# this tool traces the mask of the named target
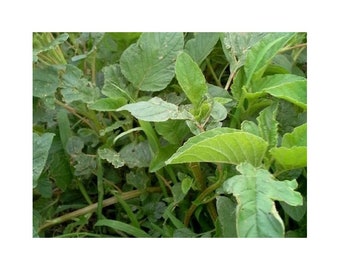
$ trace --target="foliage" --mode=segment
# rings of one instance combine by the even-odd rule
[[[306,33],[33,33],[33,237],[307,237],[307,118]]]

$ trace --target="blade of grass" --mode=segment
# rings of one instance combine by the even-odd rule
[[[150,237],[147,233],[142,230],[137,228],[133,226],[119,221],[113,220],[106,220],[102,219],[104,220],[100,220],[94,225],[97,226],[106,226],[111,228],[115,230],[122,231],[133,236],[137,237],[146,238]]]
[[[68,221],[85,214],[92,213],[96,211],[99,203],[95,203],[90,205],[72,212],[56,218],[52,220],[48,220],[39,228],[39,232],[40,232],[52,226]],[[131,199],[139,196],[144,192],[156,193],[161,191],[162,190],[158,187],[151,187],[144,190],[146,191],[135,190],[123,193],[121,196],[122,199],[125,200]],[[106,207],[117,203],[118,202],[117,198],[114,196],[103,201],[103,207]]]
[[[133,212],[131,208],[121,197],[116,191],[114,194],[118,201],[122,206],[127,214],[129,218],[130,219],[133,226],[140,229],[140,226],[138,220],[136,216]]]

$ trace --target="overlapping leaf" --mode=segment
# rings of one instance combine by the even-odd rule
[[[266,33],[242,33],[230,32],[228,33],[221,33],[221,39],[222,47],[225,55],[229,63],[230,67],[231,74],[244,65],[247,54],[250,48],[263,37]]]
[[[253,90],[257,92],[265,92],[271,94],[271,95],[288,101],[304,109],[308,108],[307,107],[307,80],[303,77],[291,74],[277,74],[275,75],[267,76],[260,80],[254,83]]]
[[[178,106],[174,104],[165,101],[158,97],[154,97],[148,101],[144,101],[128,104],[121,107],[116,111],[128,110],[133,116],[140,120],[146,121],[159,122],[167,121],[169,119],[189,119],[192,117],[188,112],[179,110]]]
[[[196,33],[194,38],[189,40],[186,44],[185,47],[185,52],[187,52],[198,65],[200,65],[213,49],[218,40],[219,36],[219,33],[206,33],[202,32],[200,33]]]
[[[290,181],[286,180],[282,181],[278,181],[266,170],[254,167],[248,163],[243,163],[237,166],[237,169],[241,174],[228,179],[223,186],[225,192],[232,193],[236,197],[238,204],[236,211],[236,216],[237,232],[239,237],[284,237],[284,224],[275,207],[274,200],[283,201],[292,206],[302,205],[302,195],[298,192],[294,191],[298,185],[295,179]]]
[[[307,124],[304,124],[295,128],[292,133],[286,133],[283,137],[282,142],[282,146],[273,148],[270,151],[270,153],[275,160],[279,170],[289,170],[306,167],[307,165]]]
[[[34,133],[33,134],[33,188],[36,187],[38,179],[40,176],[44,168],[53,139],[53,137],[56,135],[52,133],[44,133],[43,135],[39,136],[38,134]]]
[[[253,46],[252,46],[247,55],[244,66],[244,69],[247,80],[246,82],[246,86],[249,86],[251,81],[255,81],[261,78],[265,70],[269,64],[271,60],[278,52],[281,48],[285,46],[288,42],[296,33],[269,33]]]
[[[174,76],[174,67],[177,54],[183,49],[184,42],[183,33],[143,33],[136,44],[132,44],[129,48],[125,50],[120,59],[121,70],[124,76],[137,88],[144,91],[159,91],[164,89],[170,82]]]
[[[181,87],[188,98],[195,107],[198,107],[200,103],[204,96],[207,92],[208,87],[207,87],[205,78],[200,68],[192,59],[188,54],[183,52],[177,57],[175,71],[177,79]]]
[[[239,164],[245,161],[247,161],[255,166],[259,166],[266,152],[268,144],[261,138],[252,134],[238,130],[229,128],[217,128],[202,133],[196,136],[191,138],[181,147],[177,151],[171,158],[166,161],[166,164],[173,164],[195,162],[214,162],[235,164]]]

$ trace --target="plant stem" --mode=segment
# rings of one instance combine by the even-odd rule
[[[278,53],[281,53],[291,50],[298,48],[302,48],[307,47],[307,43],[300,43],[302,44],[298,44],[290,47],[286,47],[280,50]]]
[[[93,203],[90,198],[83,184],[80,180],[77,179],[77,184],[80,191],[88,204],[91,205]]]
[[[187,227],[190,221],[192,215],[196,209],[199,204],[204,203],[204,198],[205,198],[211,193],[215,190],[220,187],[223,180],[223,174],[222,169],[220,164],[217,164],[217,168],[219,172],[219,177],[218,181],[208,187],[203,191],[202,192],[192,204],[186,214],[184,221],[184,225]],[[218,215],[215,206],[212,201],[209,201],[207,205],[209,213],[213,221],[215,221]]]
[[[85,123],[91,128],[95,130],[96,130],[94,126],[86,119],[80,115],[78,113],[75,109],[66,104],[65,104],[62,102],[56,99],[55,98],[55,103],[60,106],[64,108],[72,114],[79,118],[79,119]]]
[[[205,182],[202,175],[200,167],[200,164],[198,162],[194,162],[189,164],[189,168],[190,168],[193,174],[195,180],[198,185],[199,190],[204,190],[206,187]]]
[[[103,179],[103,170],[101,160],[98,154],[97,159],[97,182],[98,198],[98,202],[97,213],[98,219],[102,219],[103,217],[102,211],[103,205],[104,192]]]
[[[213,184],[208,187],[199,195],[195,201],[195,203],[192,203],[185,217],[184,222],[185,226],[188,226],[190,220],[192,215],[196,209],[198,205],[202,203],[203,202],[205,197],[206,197],[212,192],[217,189],[221,185],[221,181],[217,181],[217,182]],[[216,209],[212,210],[212,209],[209,210],[213,212],[209,214],[211,215],[213,220],[215,220],[217,217]],[[208,209],[212,207],[210,206],[208,206]],[[212,203],[211,201],[208,203]]]
[[[40,232],[52,226],[71,220],[82,215],[83,215],[95,212],[98,206],[98,202],[72,212],[56,218],[52,220],[48,220],[39,228],[39,232]],[[158,187],[150,187],[145,190],[146,191],[135,190],[123,193],[121,196],[122,199],[125,200],[131,199],[140,196],[143,192],[147,192],[154,193],[159,192],[162,190]],[[104,200],[103,199],[102,206],[105,207],[118,203],[117,197],[113,196],[109,198]]]
[[[209,59],[210,58],[206,58],[206,61],[208,68],[214,79],[216,84],[220,87],[223,87],[217,76],[214,71]]]
[[[237,72],[237,70],[235,70],[235,71],[231,73],[226,84],[225,89],[226,90],[228,91],[231,84]]]

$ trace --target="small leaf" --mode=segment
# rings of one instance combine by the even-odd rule
[[[295,179],[293,180],[276,181],[269,171],[260,168],[256,168],[248,163],[243,163],[237,166],[237,170],[242,174],[233,177],[224,182],[223,187],[225,192],[232,193],[236,198],[238,203],[236,211],[237,231],[239,237],[284,237],[284,224],[275,207],[274,200],[283,201],[292,206],[302,205],[302,195],[298,192],[294,191],[298,185]]]
[[[84,142],[82,141],[80,137],[76,136],[71,136],[68,140],[66,146],[66,150],[69,155],[73,155],[80,154],[84,146]]]
[[[128,100],[132,100],[131,95],[132,94],[128,89],[129,82],[126,80],[121,71],[120,66],[121,65],[115,64],[113,65],[107,66],[103,68],[104,80],[104,84],[102,89],[101,92],[106,96],[114,99],[119,98],[127,98]]]
[[[251,81],[255,81],[261,78],[266,69],[273,57],[277,54],[280,49],[284,47],[295,34],[296,33],[270,33],[265,35],[262,39],[253,46],[251,48],[248,53],[245,61],[244,68],[245,74],[247,78],[246,86],[249,86]]]
[[[147,233],[140,229],[133,226],[119,221],[113,220],[104,219],[96,222],[95,226],[106,226],[112,228],[112,229],[124,232],[135,237],[146,238],[150,237]]]
[[[158,152],[155,153],[155,155],[151,161],[149,167],[149,172],[155,172],[165,166],[166,166],[165,161],[169,159],[176,151],[178,147],[175,145],[167,145],[167,146],[159,148]]]
[[[304,124],[295,128],[294,128],[293,132],[289,133],[286,133],[283,137],[282,142],[282,146],[285,147],[303,146],[307,146],[307,124]]]
[[[89,109],[99,111],[114,111],[122,106],[126,104],[126,99],[122,97],[117,97],[119,98],[104,98],[96,100],[94,103],[88,105]]]
[[[192,187],[193,179],[191,177],[188,177],[184,178],[181,182],[181,188],[183,193],[186,194],[187,194],[191,187]]]
[[[221,227],[222,231],[222,237],[237,237],[236,226],[236,218],[235,214],[236,204],[230,199],[226,197],[222,196],[218,196],[216,200],[216,205],[218,216],[218,221]]]
[[[155,97],[148,101],[144,101],[133,103],[128,104],[123,106],[116,110],[117,111],[127,110],[135,117],[140,120],[152,122],[161,122],[166,121],[169,119],[190,119],[191,115],[185,111],[180,111],[177,105],[163,101],[161,98]]]
[[[43,98],[47,96],[53,96],[59,85],[59,82],[57,69],[52,66],[49,66],[45,68],[37,68],[33,69],[33,96],[41,98]]]
[[[176,64],[175,73],[176,71],[176,77],[181,87],[188,98],[195,107],[198,107],[207,91],[208,87],[207,87],[205,78],[200,68],[192,59],[188,54],[183,52],[177,57]]]
[[[83,175],[87,175],[91,174],[94,169],[95,171],[96,166],[96,162],[95,157],[81,153],[74,157],[74,160],[78,163],[74,166],[75,168],[75,170],[74,175],[79,176]]]
[[[252,134],[244,132],[239,130],[227,128],[217,128],[202,133],[196,136],[192,137],[181,147],[177,151],[171,158],[166,161],[166,164],[173,164],[195,162],[215,162],[235,164],[239,164],[242,162],[247,161],[256,166],[259,166],[265,154],[267,147],[267,143],[261,138]]]
[[[125,165],[123,160],[117,152],[111,149],[105,148],[103,149],[98,149],[98,153],[99,157],[106,160],[112,164],[115,168],[119,168]]]
[[[219,33],[195,33],[195,37],[187,42],[185,46],[185,52],[188,53],[197,64],[200,65],[213,49],[217,42],[219,38]]]
[[[174,76],[174,63],[177,55],[183,48],[184,42],[183,33],[143,33],[136,44],[133,44],[127,49],[123,53],[120,60],[121,70],[124,76],[138,89],[145,91],[159,91],[164,89],[170,82]]]
[[[276,146],[277,145],[278,137],[278,123],[276,120],[278,105],[279,104],[275,103],[270,106],[269,106],[262,110],[257,118],[258,125],[259,129],[259,135],[268,142],[269,148],[269,149]]]
[[[237,33],[229,32],[221,34],[221,41],[223,50],[226,57],[230,65],[230,72],[232,73],[244,65],[247,54],[250,48],[263,37],[267,33]]]
[[[265,92],[270,94],[275,97],[284,99],[304,109],[307,109],[307,81],[304,77],[298,76],[291,74],[277,74],[275,75],[267,76],[260,80],[255,83],[253,89],[257,92]]]
[[[134,142],[126,145],[121,149],[119,153],[122,159],[127,165],[130,168],[138,167],[139,168],[146,167],[150,167],[149,166],[151,159],[151,155],[149,143],[146,141],[142,141],[144,142],[136,143]]]
[[[298,222],[304,217],[307,211],[307,203],[304,197],[303,201],[303,205],[294,207],[284,202],[280,202],[280,204],[286,213],[293,219]]]
[[[289,148],[285,147],[273,148],[270,151],[270,153],[280,167],[281,170],[289,170],[306,167],[307,165],[307,147],[303,146],[296,146]]]
[[[241,130],[242,130],[249,133],[253,134],[257,136],[260,136],[259,128],[258,127],[254,122],[247,120],[246,120],[241,123]]]
[[[161,122],[156,122],[155,124],[155,128],[158,134],[162,136],[162,137],[170,143],[176,145],[181,144],[183,140],[189,132],[189,128],[187,126],[184,121],[178,120],[167,120],[169,121]]]
[[[39,136],[38,134],[34,133],[33,134],[33,188],[37,187],[38,182],[37,182],[45,166],[49,152],[49,150],[52,144],[53,138],[56,135],[52,133],[44,133],[43,135]]]

